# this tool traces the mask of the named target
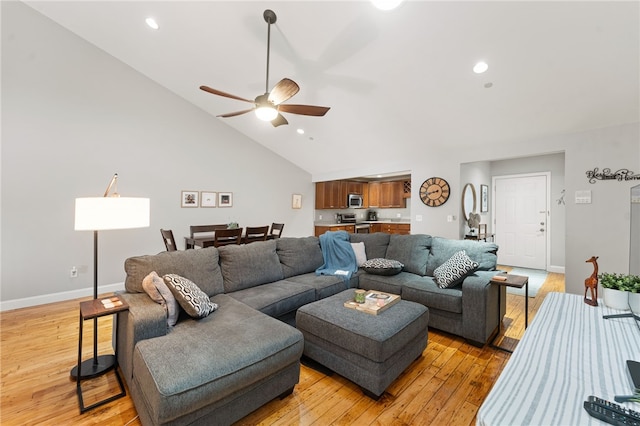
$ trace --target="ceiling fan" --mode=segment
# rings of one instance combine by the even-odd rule
[[[263,16],[268,25],[267,42],[267,53],[266,76],[265,93],[256,97],[254,101],[237,96],[206,86],[200,86],[201,90],[217,95],[254,104],[254,108],[218,115],[218,117],[228,118],[254,111],[257,117],[264,121],[270,121],[275,128],[289,123],[280,112],[284,112],[302,115],[313,116],[324,116],[330,108],[326,107],[308,105],[282,104],[292,97],[299,91],[299,85],[290,79],[284,78],[277,83],[269,93],[269,69],[270,47],[270,33],[271,25],[275,23],[277,19],[276,14],[271,10],[268,9],[264,11]]]

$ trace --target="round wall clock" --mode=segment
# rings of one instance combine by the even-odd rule
[[[442,205],[448,200],[450,193],[450,188],[448,183],[446,180],[439,177],[432,177],[424,181],[424,182],[420,188],[420,198],[425,205],[432,207],[436,207]]]

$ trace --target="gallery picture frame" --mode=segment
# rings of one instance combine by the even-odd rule
[[[292,208],[295,209],[301,209],[302,207],[302,195],[300,194],[292,194]]]
[[[199,191],[183,190],[181,193],[181,208],[197,208],[199,205]]]
[[[488,185],[481,184],[480,187],[481,188],[480,195],[480,213],[484,213],[488,212]]]
[[[233,205],[233,193],[231,192],[218,192],[218,207],[222,208],[225,207],[232,207]]]
[[[213,208],[217,207],[217,192],[207,191],[201,191],[200,194],[200,207],[207,208]]]

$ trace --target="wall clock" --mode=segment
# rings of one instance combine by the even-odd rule
[[[448,200],[450,193],[450,188],[448,183],[446,180],[439,177],[432,177],[424,181],[424,182],[420,188],[420,198],[425,205],[432,207],[436,207],[442,205]]]

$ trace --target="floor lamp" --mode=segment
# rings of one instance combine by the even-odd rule
[[[120,197],[117,191],[117,174],[115,174],[108,186],[103,197],[76,198],[75,203],[75,230],[80,231],[91,230],[94,234],[94,287],[93,298],[98,299],[98,231],[149,227],[150,207],[150,202],[148,198],[140,198]],[[96,377],[110,370],[115,364],[115,355],[108,355],[98,356],[98,340],[97,336],[98,328],[98,319],[94,317],[93,322],[94,327],[93,340],[93,358],[82,362],[79,373],[77,366],[72,369],[71,376],[76,379],[79,374],[82,379]],[[109,195],[112,188],[116,189],[113,194]]]

